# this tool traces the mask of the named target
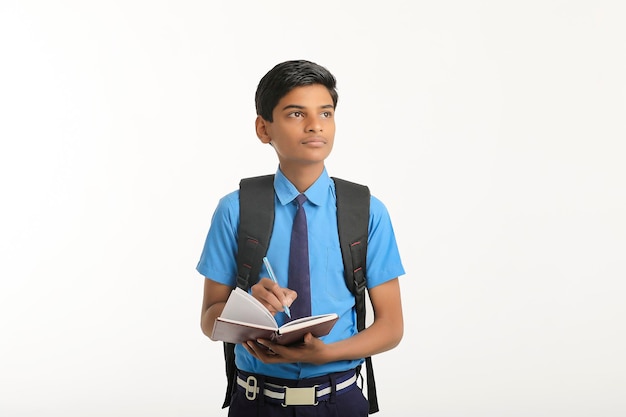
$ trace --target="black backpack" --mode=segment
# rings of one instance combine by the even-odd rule
[[[365,329],[366,298],[365,294],[366,286],[366,260],[369,216],[370,194],[368,187],[333,177],[336,189],[338,229],[344,267],[346,284],[354,295],[357,318],[357,331]],[[240,183],[240,222],[238,232],[238,249],[237,262],[238,266],[237,287],[247,290],[258,281],[262,263],[262,258],[266,255],[273,226],[274,216],[274,175],[262,176],[242,179]],[[224,351],[228,384],[223,408],[229,406],[236,376],[234,344],[224,342]],[[366,368],[369,409],[369,415],[379,411],[371,357],[366,357]]]

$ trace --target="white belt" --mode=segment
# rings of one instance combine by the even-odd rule
[[[266,397],[281,401],[282,406],[303,405],[317,405],[320,400],[324,397],[330,395],[332,388],[329,383],[307,387],[290,387],[273,384],[265,382],[263,392]],[[256,377],[251,375],[245,380],[237,375],[237,384],[245,389],[245,395],[248,400],[255,400],[260,391]],[[352,386],[357,380],[356,373],[346,380],[336,384],[336,393]]]

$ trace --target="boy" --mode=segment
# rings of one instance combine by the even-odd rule
[[[267,254],[279,283],[268,278],[267,270],[261,270],[261,280],[250,288],[251,294],[270,310],[280,325],[288,320],[284,306],[295,308],[308,301],[308,295],[294,291],[288,277],[292,227],[299,205],[304,209],[308,231],[308,245],[310,280],[310,315],[336,312],[340,318],[327,336],[318,339],[309,333],[301,344],[282,347],[267,340],[250,341],[236,346],[237,381],[230,405],[229,416],[240,417],[253,415],[274,416],[310,415],[325,416],[367,416],[368,403],[355,381],[355,368],[363,362],[363,358],[394,348],[403,336],[403,321],[398,276],[404,274],[390,219],[385,206],[373,196],[370,200],[369,232],[366,269],[368,290],[374,313],[373,323],[365,330],[357,332],[353,296],[346,285],[337,227],[335,187],[325,168],[325,161],[333,148],[335,129],[335,111],[338,97],[335,78],[327,69],[311,62],[299,60],[279,63],[260,80],[255,97],[257,114],[255,125],[257,135],[261,142],[272,146],[278,157],[279,165],[274,180],[275,202],[275,221]],[[239,192],[235,191],[221,199],[215,212],[197,269],[205,278],[201,323],[202,331],[210,337],[213,325],[236,283],[237,230],[239,222]],[[309,404],[285,406],[275,399],[284,387],[330,386],[330,390],[316,392],[317,397]]]

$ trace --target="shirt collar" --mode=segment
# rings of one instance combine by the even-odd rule
[[[333,184],[324,166],[323,172],[318,178],[304,193],[310,203],[319,206],[323,205],[326,201],[330,193],[328,191]],[[300,194],[296,188],[285,176],[278,167],[274,181],[274,188],[280,202],[283,206],[290,203]]]

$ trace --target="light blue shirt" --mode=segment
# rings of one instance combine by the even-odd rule
[[[348,338],[357,333],[354,298],[345,283],[344,272],[337,227],[335,184],[324,169],[323,173],[305,193],[308,200],[304,205],[308,224],[312,315],[335,312],[340,317],[330,333],[321,339],[327,344]],[[220,200],[214,214],[197,270],[209,279],[235,288],[237,271],[236,259],[237,247],[237,230],[239,223],[239,191],[234,191]],[[390,218],[386,209],[381,201],[372,196],[370,202],[369,232],[366,271],[368,289],[404,274],[403,268]],[[287,275],[291,230],[297,207],[294,200],[299,193],[296,188],[282,173],[279,168],[274,179],[275,199],[275,220],[267,255],[280,286],[287,287]],[[236,366],[244,371],[289,379],[302,379],[348,370],[360,364],[364,360],[341,361],[318,365],[306,363],[264,364],[252,357],[241,345],[236,345]],[[278,313],[275,317],[280,326],[288,319],[284,313]],[[264,277],[269,276],[264,266],[259,276]]]

